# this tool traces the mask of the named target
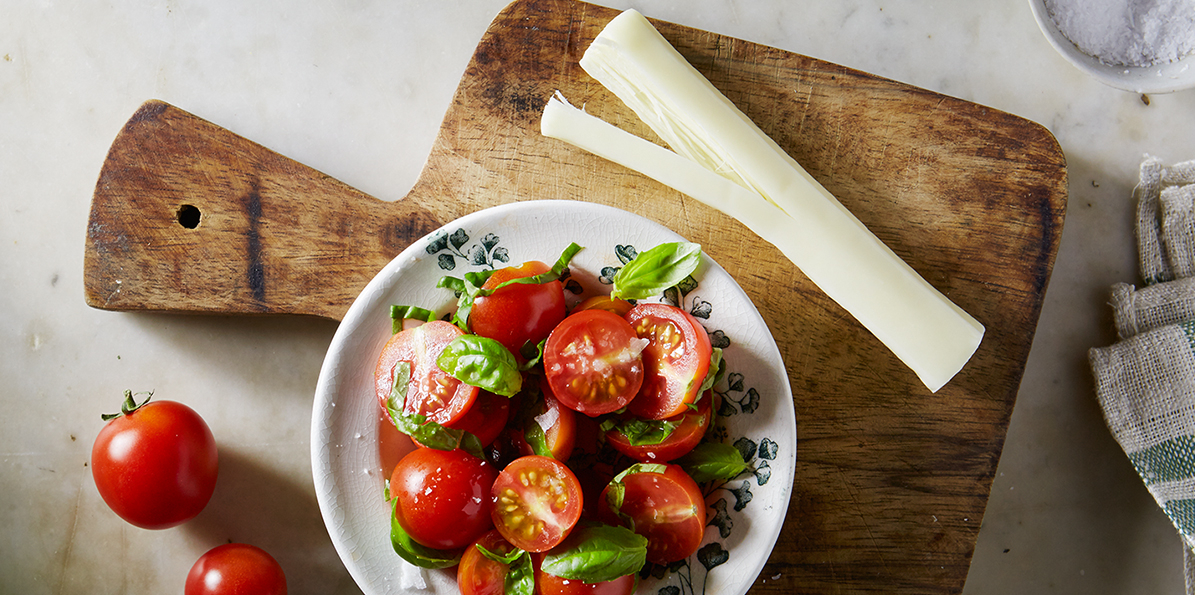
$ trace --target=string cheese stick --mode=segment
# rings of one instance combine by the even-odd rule
[[[570,105],[557,93],[546,105],[541,123],[541,132],[646,175],[736,219],[777,248],[827,294],[860,321],[905,363],[931,391],[937,391],[962,368],[981,342],[984,327],[933,288],[846,211],[833,208],[811,209],[811,214],[796,219],[760,195],[710,171],[694,161],[627,132]]]

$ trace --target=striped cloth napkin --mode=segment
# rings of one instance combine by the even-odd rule
[[[1159,159],[1147,156],[1140,168],[1140,180],[1135,192],[1137,203],[1136,232],[1143,288],[1121,283],[1113,286],[1111,300],[1119,340],[1113,345],[1089,350],[1089,360],[1095,377],[1097,393],[1107,425],[1160,507],[1174,524],[1184,543],[1187,593],[1195,595],[1195,399],[1195,160],[1166,167]]]

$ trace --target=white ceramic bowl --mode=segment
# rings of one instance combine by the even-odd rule
[[[434,288],[440,276],[533,260],[553,262],[571,241],[585,247],[572,261],[570,281],[584,288],[578,298],[601,293],[614,270],[624,264],[629,248],[643,249],[682,238],[662,226],[622,210],[590,203],[566,201],[529,201],[495,207],[462,217],[412,245],[374,277],[350,308],[333,339],[320,374],[313,409],[311,442],[313,477],[321,512],[333,543],[351,575],[366,595],[418,592],[456,595],[455,570],[428,571],[406,564],[393,552],[389,539],[389,508],[383,499],[384,470],[379,447],[379,411],[373,387],[373,370],[379,351],[391,335],[390,304],[417,305],[445,313],[455,304],[450,291]],[[787,373],[775,343],[763,319],[731,276],[707,256],[695,274],[700,284],[680,298],[680,305],[699,316],[715,343],[723,343],[729,373],[726,381],[714,388],[725,398],[717,436],[748,453],[755,471],[707,490],[711,521],[701,550],[683,564],[684,593],[745,594],[771,554],[782,526],[792,490],[796,452],[795,415]],[[638,593],[653,594],[682,581],[675,573],[664,577],[641,580]]]
[[[1032,11],[1039,26],[1049,43],[1066,59],[1082,71],[1105,84],[1118,89],[1139,93],[1167,93],[1195,86],[1195,54],[1190,54],[1175,62],[1147,67],[1125,66],[1108,64],[1082,51],[1061,32],[1049,14],[1044,0],[1029,0]]]

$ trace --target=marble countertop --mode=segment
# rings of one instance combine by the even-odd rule
[[[8,593],[178,593],[190,565],[207,549],[228,540],[254,542],[275,554],[288,572],[293,592],[357,593],[324,531],[313,491],[309,455],[310,406],[318,371],[336,324],[323,320],[126,314],[94,310],[83,303],[83,244],[91,194],[108,146],[129,116],[147,99],[161,98],[381,199],[401,199],[416,180],[465,65],[482,33],[506,0],[287,3],[177,0],[80,3],[0,1],[0,285],[0,591]],[[1103,425],[1085,352],[1114,340],[1107,300],[1113,282],[1137,282],[1131,194],[1145,153],[1172,163],[1194,158],[1195,91],[1145,97],[1109,88],[1080,73],[1053,50],[1037,28],[1027,2],[890,2],[883,0],[636,1],[606,5],[797,52],[1009,112],[1049,128],[1066,153],[1071,194],[1061,245],[964,593],[1182,593],[1181,541]],[[213,501],[198,518],[174,530],[153,532],[135,528],[114,517],[100,498],[86,466],[102,413],[116,410],[126,388],[195,406],[221,440],[221,473]]]

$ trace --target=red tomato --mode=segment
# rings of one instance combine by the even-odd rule
[[[475,334],[497,340],[518,357],[524,345],[528,343],[534,346],[547,337],[552,330],[566,316],[566,304],[562,285],[558,280],[540,284],[512,284],[497,290],[492,295],[476,298],[469,316],[469,326]],[[510,267],[496,270],[483,285],[483,289],[491,289],[511,279],[530,277],[550,271],[550,267],[539,261],[529,261],[518,267]]]
[[[532,417],[525,422],[538,424],[543,432],[547,446],[553,458],[562,461],[567,461],[574,449],[576,437],[577,417],[576,412],[564,406],[550,394],[543,381],[543,399],[538,402]],[[520,457],[537,454],[526,438],[527,427],[516,427],[517,421],[512,423],[503,429],[488,451],[487,457],[500,468]],[[517,409],[524,395],[520,394],[511,399],[511,406]],[[521,411],[511,415],[523,415]]]
[[[590,416],[596,416],[623,408],[638,393],[644,378],[644,367],[641,353],[643,344],[628,323],[617,315],[605,310],[591,309],[575,313],[564,320],[550,335],[545,348],[544,361],[545,374],[553,393],[565,406]]]
[[[589,309],[597,309],[606,310],[621,316],[625,316],[632,308],[635,305],[623,299],[613,297],[606,295],[599,295],[584,300],[573,308],[573,313]]]
[[[459,419],[445,426],[452,429],[464,430],[476,436],[483,447],[492,443],[502,431],[508,419],[510,411],[510,399],[487,391],[481,390],[471,406]],[[412,438],[417,446],[423,446],[416,441]]]
[[[637,585],[637,574],[625,575],[614,580],[596,583],[586,583],[582,581],[565,579],[548,573],[541,570],[542,555],[533,555],[533,564],[535,571],[535,595],[630,595],[634,592]]]
[[[712,348],[708,335],[699,322],[684,310],[666,304],[646,303],[635,306],[625,317],[640,338],[648,339],[649,343],[643,352],[644,378],[641,389],[628,408],[628,412],[645,419],[663,419],[684,413],[687,404],[695,401],[709,368]]]
[[[398,431],[385,411],[379,411],[377,416],[378,436],[378,452],[382,470],[393,470],[399,461],[411,450],[411,446],[414,441],[408,436]]]
[[[611,581],[595,583],[586,583],[579,580],[565,579],[537,570],[535,594],[540,595],[630,595],[635,592],[638,577],[634,574],[627,575]]]
[[[706,523],[706,506],[700,489],[694,480],[678,466],[669,464],[663,473],[645,472],[631,473],[622,478],[625,489],[620,513],[633,521],[633,530],[648,539],[647,561],[659,564],[666,564],[686,558],[696,552],[701,543]],[[609,488],[601,494],[599,505],[599,519],[609,524],[629,524],[615,513],[608,500]]]
[[[458,567],[457,576],[458,586],[462,595],[504,595],[504,582],[509,569],[508,565],[492,560],[484,556],[476,546],[465,548]],[[491,530],[480,537],[475,543],[496,554],[506,554],[514,550],[513,546],[508,542],[495,530]]]
[[[194,518],[207,505],[214,491],[218,469],[217,445],[209,427],[195,411],[183,404],[170,401],[158,401],[142,404],[107,422],[94,441],[91,457],[92,475],[99,492],[109,507],[127,522],[145,529],[162,529],[175,526]]]
[[[711,422],[714,396],[709,390],[697,403],[695,411],[689,409],[678,415],[662,421],[678,424],[667,438],[657,444],[632,444],[625,435],[616,428],[607,431],[605,435],[606,441],[617,451],[640,462],[659,463],[675,460],[691,451],[702,439]]]
[[[555,459],[566,462],[572,454],[575,444],[576,436],[577,416],[573,410],[566,407],[555,397],[546,381],[540,381],[543,399],[536,412],[532,423],[537,423],[543,431],[549,449]],[[527,445],[527,451],[523,454],[534,454]]]
[[[519,458],[505,467],[493,484],[492,495],[492,513],[494,526],[512,545],[531,552],[543,552],[560,543],[572,529],[580,517],[583,503],[580,484],[570,469],[563,463],[551,458],[533,455]]]
[[[397,500],[394,517],[413,540],[425,546],[437,549],[456,549],[471,544],[481,535],[492,528],[489,495],[496,476],[493,466],[461,450],[446,451],[423,448],[418,448],[403,457],[393,471],[389,486],[391,497]]]
[[[248,544],[232,543],[215,547],[200,557],[190,570],[185,583],[185,595],[237,595],[244,594],[267,595],[287,595],[286,579],[282,568],[272,556],[260,548]]]
[[[453,324],[436,320],[395,334],[383,348],[375,370],[375,387],[380,406],[386,412],[386,403],[392,391],[395,377],[394,368],[399,361],[405,361],[411,365],[410,382],[404,408],[407,412],[420,414],[442,425],[448,425],[460,419],[475,400],[479,389],[459,381],[441,370],[436,363],[437,358],[446,346],[463,332]]]
[[[615,474],[614,462],[622,457],[600,456],[605,449],[605,445],[599,442],[602,433],[600,429],[601,418],[593,418],[579,414],[576,420],[577,435],[573,455],[577,462],[571,467],[578,470],[577,477],[581,485],[583,497],[583,505],[582,518],[596,520],[596,504],[602,491]]]

